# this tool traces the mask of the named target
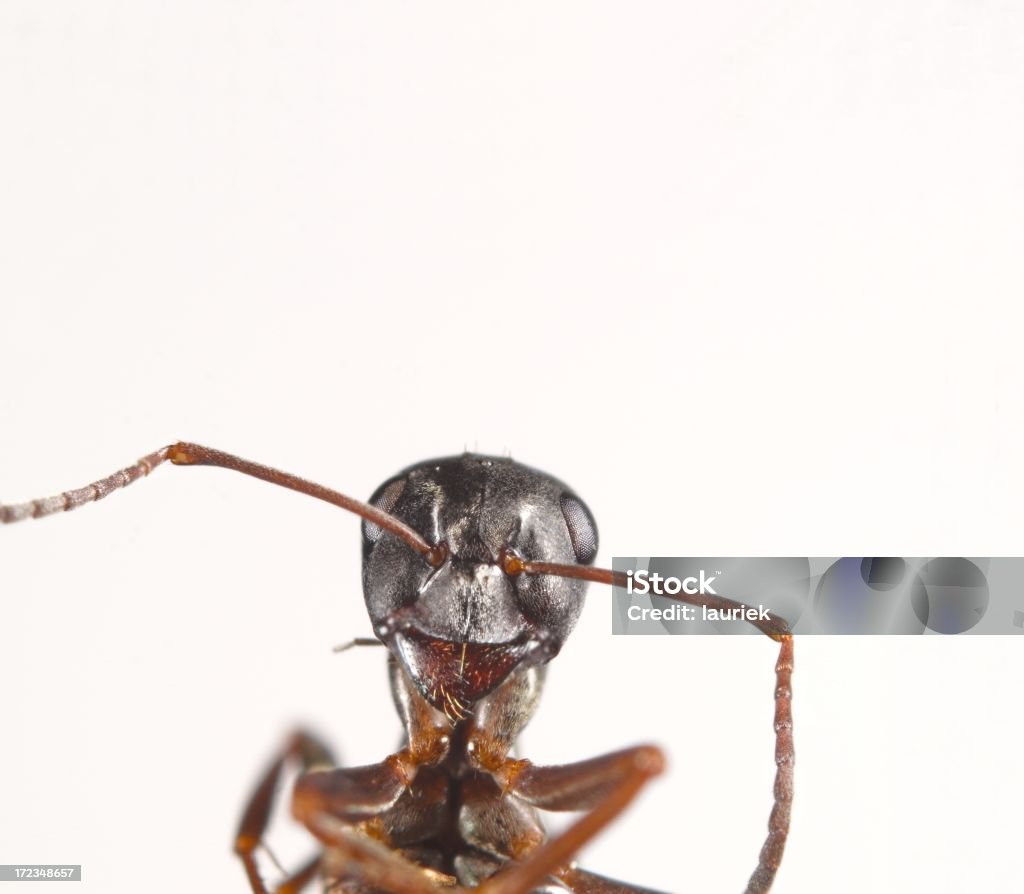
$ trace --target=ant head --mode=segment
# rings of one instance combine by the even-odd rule
[[[557,653],[580,615],[586,583],[580,579],[527,572],[529,564],[590,565],[597,553],[598,537],[593,517],[583,502],[558,480],[508,459],[467,454],[413,465],[381,485],[370,500],[371,505],[409,526],[434,548],[424,556],[374,522],[363,520],[363,590],[375,634],[389,647],[426,699],[455,720],[520,666],[545,663]]]

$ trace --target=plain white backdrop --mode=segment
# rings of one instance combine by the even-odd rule
[[[1024,14],[1006,3],[462,3],[7,3],[0,10],[0,495],[10,503],[80,486],[180,437],[211,444],[363,496],[406,463],[468,449],[512,455],[569,481],[597,514],[604,565],[616,555],[1000,555],[1020,553],[1023,435],[1019,308],[1024,196]],[[169,468],[94,507],[0,531],[0,863],[81,862],[85,892],[247,891],[229,847],[240,809],[256,776],[290,727],[304,722],[330,739],[346,763],[378,761],[398,742],[379,650],[332,655],[331,645],[369,632],[361,607],[358,521],[335,509],[220,470]],[[795,681],[797,793],[790,843],[775,891],[1012,891],[1021,888],[1020,640],[1009,638],[818,638],[799,640]],[[608,593],[594,587],[579,628],[551,668],[548,692],[521,752],[539,762],[569,761],[644,740],[664,745],[671,771],[581,857],[587,867],[663,890],[740,891],[755,863],[771,801],[773,645],[763,638],[612,637]],[[282,860],[299,860],[311,846],[283,820],[273,832]]]

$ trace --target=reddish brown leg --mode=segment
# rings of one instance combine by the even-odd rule
[[[791,681],[794,664],[794,644],[791,635],[780,636],[780,650],[776,665],[775,709],[774,727],[776,736],[775,760],[777,768],[774,786],[774,804],[769,820],[769,831],[759,857],[759,862],[748,883],[745,894],[768,894],[782,859],[789,829],[794,788],[794,752]],[[539,807],[550,809],[574,809],[573,804],[584,806],[588,799],[609,797],[613,794],[602,781],[598,766],[603,758],[581,765],[547,768],[528,768],[541,773],[535,777],[528,773],[514,778],[513,791]],[[594,885],[605,884],[620,885],[591,876],[584,879],[580,894],[604,894],[606,889]],[[591,766],[592,773],[572,773],[573,767]],[[499,888],[500,894],[525,892],[529,888],[511,889]],[[627,887],[613,888],[607,892],[633,890]],[[565,873],[560,873],[560,877],[572,886]],[[565,835],[572,833],[576,827],[571,827]],[[530,790],[533,785],[537,786],[537,792]]]
[[[318,854],[304,866],[277,886],[273,894],[298,894],[310,883],[316,878],[319,872],[322,857]]]
[[[623,810],[647,780],[662,770],[662,756],[655,747],[639,747],[574,764],[538,768],[526,761],[492,761],[488,757],[496,752],[483,740],[476,749],[481,768],[490,771],[507,790],[538,808],[552,810],[591,810],[566,831],[530,853],[522,862],[514,863],[478,887],[485,894],[528,894],[544,877],[555,874],[572,887],[574,878],[581,892],[597,894],[635,890],[625,886],[604,888],[600,885],[621,885],[568,868],[573,854]],[[791,680],[794,658],[792,636],[780,636],[780,651],[776,666],[775,712],[776,752],[775,802],[769,820],[769,832],[745,894],[765,894],[770,890],[782,857],[788,833],[793,795],[794,756],[791,701]]]
[[[561,880],[576,894],[658,894],[660,893],[649,889],[627,884],[575,868],[571,868],[560,874]]]
[[[528,894],[548,877],[566,872],[574,854],[622,811],[650,779],[662,771],[665,762],[660,750],[651,746],[640,746],[582,762],[561,766],[537,767],[526,761],[511,760],[491,770],[496,780],[511,793],[541,809],[560,810],[585,809],[589,811],[559,836],[542,844],[521,861],[513,863],[482,883],[477,890],[483,894]]]
[[[328,846],[323,861],[324,874],[326,878],[358,880],[360,891],[386,892],[390,894],[438,894],[441,890],[447,894],[468,894],[469,889],[457,885],[454,877],[420,866],[376,841],[326,816],[310,819],[307,825],[314,834]]]
[[[417,865],[357,828],[356,824],[375,818],[392,806],[412,783],[420,766],[436,764],[447,755],[449,743],[448,735],[440,728],[420,729],[414,726],[413,745],[391,756],[381,763],[360,767],[307,773],[296,782],[292,806],[293,816],[328,848],[324,861],[325,875],[354,876],[371,889],[402,894],[437,894],[438,884],[447,884],[452,891],[460,891],[449,877]]]
[[[333,760],[327,748],[309,734],[299,731],[293,735],[283,752],[267,770],[249,801],[243,815],[235,841],[235,851],[242,860],[253,894],[270,894],[259,873],[254,853],[259,846],[268,824],[273,805],[275,792],[286,762],[297,759],[304,770],[319,765],[330,766]],[[308,879],[309,865],[289,879],[283,884],[301,882],[299,887],[284,888],[286,892],[297,891],[314,876],[318,857]]]
[[[407,787],[407,778],[391,759],[385,762],[365,767],[310,774],[297,781],[292,813],[328,848],[324,861],[325,875],[354,876],[371,889],[402,894],[437,894],[437,874],[420,867],[356,829],[354,823],[375,816],[393,804]]]

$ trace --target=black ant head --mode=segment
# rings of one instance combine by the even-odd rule
[[[520,573],[524,562],[591,565],[597,552],[598,536],[593,517],[583,502],[558,480],[508,459],[467,454],[415,464],[379,486],[369,503],[408,525],[435,548],[427,558],[371,521],[363,521],[363,590],[375,634],[390,648],[425,698],[456,719],[521,666],[544,663],[556,655],[578,619],[583,603],[585,580],[542,574]]]

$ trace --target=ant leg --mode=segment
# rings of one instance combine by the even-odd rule
[[[571,868],[560,874],[560,878],[574,894],[660,894],[654,890],[627,884],[575,868]]]
[[[354,877],[370,889],[398,894],[436,894],[441,884],[454,892],[462,891],[450,876],[419,866],[388,847],[384,828],[369,823],[393,806],[409,788],[421,766],[438,764],[448,753],[449,737],[442,729],[433,729],[413,739],[413,744],[377,764],[306,773],[296,781],[291,812],[327,849],[323,862],[325,876]]]
[[[311,882],[317,877],[322,857],[318,854],[305,865],[278,885],[275,889],[274,894],[298,894]]]
[[[550,810],[593,809],[562,834],[533,851],[523,863],[513,864],[480,886],[488,894],[526,894],[543,876],[562,873],[574,853],[627,805],[647,779],[661,771],[661,754],[656,748],[640,747],[575,764],[538,768],[526,761],[500,759],[499,740],[485,736],[473,743],[477,766],[491,773],[503,788],[535,806]],[[788,834],[793,797],[794,755],[791,682],[794,664],[794,643],[791,635],[780,635],[780,648],[776,668],[774,731],[776,735],[774,801],[768,824],[769,830],[756,867],[745,889],[746,894],[766,894],[770,889],[781,861]],[[653,764],[646,771],[630,766],[632,761]]]
[[[513,863],[482,883],[478,890],[483,894],[527,894],[550,875],[562,875],[567,869],[574,854],[622,811],[650,779],[662,771],[664,764],[662,752],[654,746],[639,746],[577,763],[557,766],[537,767],[527,761],[507,760],[502,765],[488,769],[506,791],[539,808],[551,810],[588,810],[585,814],[559,836],[537,847],[521,862]]]
[[[297,780],[293,804],[293,814],[327,849],[323,862],[325,877],[356,877],[369,889],[397,894],[437,894],[438,874],[415,864],[355,827],[356,823],[373,818],[395,803],[408,786],[408,777],[390,759],[377,765],[309,774]],[[452,886],[451,891],[462,891]]]
[[[322,864],[329,891],[356,891],[377,894],[437,894],[441,890],[447,894],[469,894],[469,889],[459,886],[455,877],[417,864],[351,827],[329,822],[329,818],[323,818],[322,825],[309,828],[328,845]]]
[[[273,805],[275,792],[286,762],[297,759],[304,770],[319,765],[333,765],[334,761],[328,749],[308,733],[297,731],[291,738],[281,754],[275,759],[264,775],[248,803],[241,820],[235,842],[235,851],[243,863],[253,894],[269,894],[258,870],[255,854],[268,824]],[[304,874],[310,870],[308,866],[283,883],[287,885],[303,879],[302,885],[309,883]],[[299,891],[300,887],[293,887],[284,891]],[[315,862],[311,877],[315,876]]]

